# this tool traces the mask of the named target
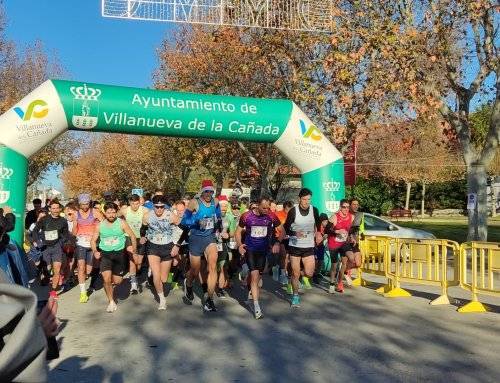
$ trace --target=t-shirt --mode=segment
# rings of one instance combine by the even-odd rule
[[[50,247],[55,245],[59,243],[62,244],[66,242],[69,238],[68,222],[65,218],[61,217],[54,218],[51,214],[42,218],[37,222],[33,231],[33,236],[36,242],[41,239],[44,245]]]
[[[252,211],[248,211],[240,217],[239,226],[245,229],[245,237],[244,242],[248,249],[252,251],[266,251],[269,247],[271,243],[271,238],[273,237],[275,228],[281,224],[278,218],[273,214],[272,216],[268,214],[264,215],[257,215]]]

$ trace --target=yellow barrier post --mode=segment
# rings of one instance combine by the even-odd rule
[[[462,244],[460,251],[460,284],[462,288],[470,291],[473,299],[468,303],[457,310],[458,312],[463,313],[485,312],[489,309],[478,300],[479,293],[500,297],[500,288],[495,288],[494,281],[494,272],[500,272],[500,243],[482,242],[472,242]],[[469,261],[468,260],[470,254],[470,283],[468,283]],[[478,268],[478,259],[479,261],[479,271]]]
[[[387,276],[392,282],[393,288],[384,294],[385,297],[407,297],[412,295],[408,292],[400,287],[401,282],[414,283],[441,287],[441,295],[429,303],[433,305],[446,304],[450,304],[447,290],[449,286],[457,285],[460,283],[458,275],[455,270],[453,279],[449,280],[448,278],[447,259],[449,254],[453,255],[455,266],[459,259],[460,249],[458,243],[446,240],[414,239],[396,239],[396,249],[393,263],[392,256],[387,258]]]
[[[377,275],[386,277],[386,271],[385,262],[388,252],[388,245],[389,239],[385,237],[365,236],[360,242],[360,248],[362,256],[361,262],[362,262],[361,266],[358,270],[358,275],[356,279],[356,286],[365,286],[369,283],[363,277],[363,273]],[[390,281],[387,281],[385,285],[376,290],[377,292],[382,293],[390,290],[392,286],[389,285]]]

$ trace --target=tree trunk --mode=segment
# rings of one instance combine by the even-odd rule
[[[481,163],[476,163],[467,167],[467,194],[475,193],[477,196],[477,204],[474,210],[468,210],[468,233],[467,240],[470,241],[487,241],[487,223],[488,217],[487,194],[487,175],[485,166]]]
[[[426,185],[425,181],[422,181],[422,192],[421,209],[421,216],[423,219],[425,212],[425,194],[426,188],[425,190]]]
[[[411,182],[406,182],[407,189],[406,194],[405,210],[409,210],[410,197],[411,187]]]
[[[224,178],[222,173],[220,173],[215,175],[216,186],[216,190],[215,195],[220,195],[223,187],[223,182]]]
[[[492,218],[496,217],[497,216],[496,211],[496,204],[497,200],[496,195],[496,191],[494,187],[494,181],[492,181],[490,189],[491,193],[490,194],[491,200]]]

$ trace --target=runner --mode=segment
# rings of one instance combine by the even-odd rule
[[[143,223],[143,218],[148,211],[145,207],[141,206],[141,201],[140,196],[136,194],[132,194],[129,199],[129,205],[122,207],[120,214],[126,221],[132,230],[136,238],[137,248],[137,253],[132,253],[132,244],[131,240],[127,235],[126,243],[126,247],[129,260],[129,276],[131,285],[130,292],[133,296],[139,293],[137,278],[141,274],[142,268],[143,258],[145,254],[145,244],[141,243],[140,239],[141,237],[140,231]]]
[[[348,238],[354,217],[349,211],[350,205],[348,199],[342,199],[340,202],[340,210],[329,218],[329,222],[325,228],[325,232],[328,236],[328,247],[330,254],[332,265],[330,276],[330,280],[329,293],[333,294],[335,291],[343,293],[344,289],[343,287],[342,276],[345,270],[345,264],[347,263],[347,259],[345,253],[346,248],[344,246]],[[337,264],[342,257],[342,266],[340,272],[337,274]],[[335,287],[335,282],[338,285]]]
[[[127,223],[123,220],[117,218],[118,206],[112,202],[107,202],[104,206],[104,220],[95,226],[94,234],[92,238],[91,245],[95,258],[101,260],[100,266],[104,284],[104,289],[109,302],[106,311],[110,313],[116,311],[117,306],[113,296],[113,285],[118,285],[122,282],[124,274],[126,273],[127,261],[125,252],[126,234],[131,238],[133,253],[136,253],[136,238],[133,232]]]
[[[284,286],[288,285],[288,280],[287,271],[289,263],[288,250],[288,237],[287,239],[282,226],[280,229],[284,238],[282,241],[280,248],[280,263],[279,278],[279,282]],[[283,208],[281,211],[277,211],[276,214],[283,225],[286,220],[288,212],[294,207],[294,203],[291,201],[287,201],[283,203]]]
[[[192,199],[187,207],[182,220],[182,225],[190,230],[189,244],[190,260],[190,268],[184,281],[185,295],[187,302],[192,302],[194,298],[192,285],[194,280],[198,277],[201,266],[201,256],[205,255],[208,265],[208,275],[206,296],[204,302],[203,309],[208,312],[217,311],[213,299],[214,294],[217,281],[217,260],[218,256],[215,233],[217,228],[220,227],[220,217],[221,219],[220,207],[217,200],[213,198],[214,188],[212,181],[208,180],[203,180],[202,185],[200,198]]]
[[[235,223],[234,217],[229,207],[229,203],[226,196],[223,195],[219,197],[219,202],[221,210],[222,227],[221,231],[217,237],[218,257],[217,265],[218,279],[218,288],[216,291],[217,297],[224,299],[226,296],[226,291],[229,281],[227,269],[228,269],[230,258],[230,244],[234,241]]]
[[[177,256],[180,248],[177,244],[182,232],[176,225],[181,221],[172,211],[166,209],[166,198],[161,195],[155,195],[152,200],[153,204],[153,211],[146,211],[143,217],[140,242],[145,245],[147,239],[147,250],[148,260],[153,276],[153,281],[159,300],[158,310],[166,310],[166,297],[165,299],[163,284],[167,282],[172,262],[172,258]]]
[[[88,300],[88,296],[86,288],[86,278],[91,275],[94,266],[93,263],[93,254],[91,246],[91,240],[94,233],[96,224],[103,219],[101,212],[95,208],[91,208],[91,203],[92,201],[90,195],[85,193],[78,196],[78,202],[79,206],[72,232],[76,237],[76,254],[78,273],[78,280],[80,291],[80,303],[86,303]]]
[[[67,220],[60,216],[61,212],[61,204],[56,200],[49,202],[49,215],[42,218],[37,222],[33,230],[33,237],[35,246],[41,245],[43,259],[47,265],[51,265],[53,273],[52,278],[52,288],[50,292],[50,297],[57,298],[57,290],[61,276],[61,269],[64,259],[63,246],[69,238],[68,225]]]
[[[315,244],[321,242],[322,238],[318,231],[321,224],[318,209],[310,204],[312,193],[308,188],[302,188],[299,193],[299,204],[289,211],[287,215],[287,219],[284,225],[285,232],[289,237],[289,244],[288,249],[292,272],[291,281],[293,293],[291,301],[291,307],[300,307],[300,298],[298,294],[299,286],[299,279],[301,275],[301,263],[304,269],[304,275],[307,279],[313,276],[315,268],[314,250]]]
[[[347,245],[345,254],[347,258],[346,270],[344,276],[348,285],[351,286],[352,284],[351,272],[353,268],[359,268],[361,265],[361,252],[359,246],[359,236],[364,233],[364,214],[358,211],[359,207],[359,201],[355,198],[350,199],[350,212],[354,217],[351,228],[349,232],[348,247]]]
[[[235,233],[235,238],[240,254],[245,255],[247,264],[250,271],[249,275],[252,297],[254,305],[254,315],[257,320],[263,317],[262,311],[259,302],[259,283],[266,264],[266,258],[272,244],[274,253],[279,253],[280,244],[276,234],[275,228],[281,226],[279,219],[275,215],[269,216],[269,198],[260,198],[256,207],[248,212],[241,216],[238,226]],[[242,231],[245,230],[245,238],[242,242]]]

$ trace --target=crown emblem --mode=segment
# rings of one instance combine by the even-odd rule
[[[101,90],[90,87],[89,87],[85,84],[82,86],[77,87],[73,86],[69,88],[71,92],[77,100],[92,100],[97,101],[98,97],[101,95]]]
[[[11,179],[9,178],[13,175],[14,171],[12,168],[7,168],[2,166],[4,165],[0,162],[0,179]]]

